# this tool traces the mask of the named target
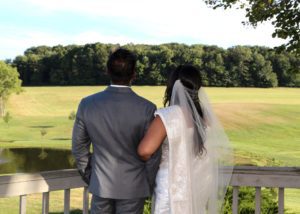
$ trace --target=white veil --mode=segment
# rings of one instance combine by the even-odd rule
[[[174,137],[170,143],[170,164],[169,168],[170,196],[170,201],[172,213],[181,213],[176,211],[183,204],[176,195],[178,195],[178,187],[183,185],[186,190],[183,194],[188,198],[184,205],[191,211],[186,213],[200,214],[204,213],[213,214],[221,213],[222,206],[227,188],[232,174],[232,166],[227,166],[233,163],[232,151],[227,137],[222,126],[215,115],[203,88],[200,88],[198,92],[194,92],[184,87],[178,79],[174,85],[170,102],[170,106],[179,106],[181,110],[181,123],[178,130],[180,134],[176,133],[176,136],[181,136],[180,139]],[[200,117],[193,100],[199,100],[203,115]],[[199,142],[203,142],[204,148],[202,153],[198,153]],[[223,169],[225,164],[227,165],[225,174]],[[182,174],[188,175],[183,178]],[[182,167],[184,164],[185,168]]]

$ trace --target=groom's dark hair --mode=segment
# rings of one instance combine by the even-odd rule
[[[129,84],[133,77],[134,77],[135,71],[136,61],[136,57],[133,53],[128,50],[123,48],[119,48],[111,54],[108,60],[107,65],[107,69],[108,73],[111,77],[112,83],[125,85]]]

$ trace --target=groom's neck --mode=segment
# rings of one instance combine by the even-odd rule
[[[111,85],[116,85],[127,86],[131,86],[131,83],[129,82],[115,82],[111,81]]]

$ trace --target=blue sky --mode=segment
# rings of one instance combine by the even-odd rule
[[[173,42],[189,44],[196,44],[217,45],[226,48],[237,45],[259,45],[271,47],[282,44],[283,40],[271,38],[273,27],[269,23],[261,25],[255,29],[249,26],[244,26],[240,23],[245,20],[243,11],[234,9],[225,11],[221,10],[212,10],[205,5],[202,0],[83,0],[1,0],[0,5],[1,10],[0,19],[0,59],[12,58],[23,53],[28,47],[43,45],[51,46],[55,45],[82,44],[98,42],[123,44],[130,43],[159,44]]]

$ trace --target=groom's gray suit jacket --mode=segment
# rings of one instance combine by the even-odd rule
[[[141,198],[149,196],[152,188],[160,160],[160,152],[158,152],[146,163],[141,160],[137,154],[137,148],[147,129],[154,116],[155,105],[149,101],[135,94],[130,88],[116,87],[109,86],[106,90],[87,97],[82,100],[79,105],[73,130],[72,143],[72,152],[75,158],[78,169],[84,173],[91,166],[91,174],[89,186],[89,192],[103,198],[122,199],[126,199]],[[93,147],[93,151],[89,162],[89,148],[91,143]]]

